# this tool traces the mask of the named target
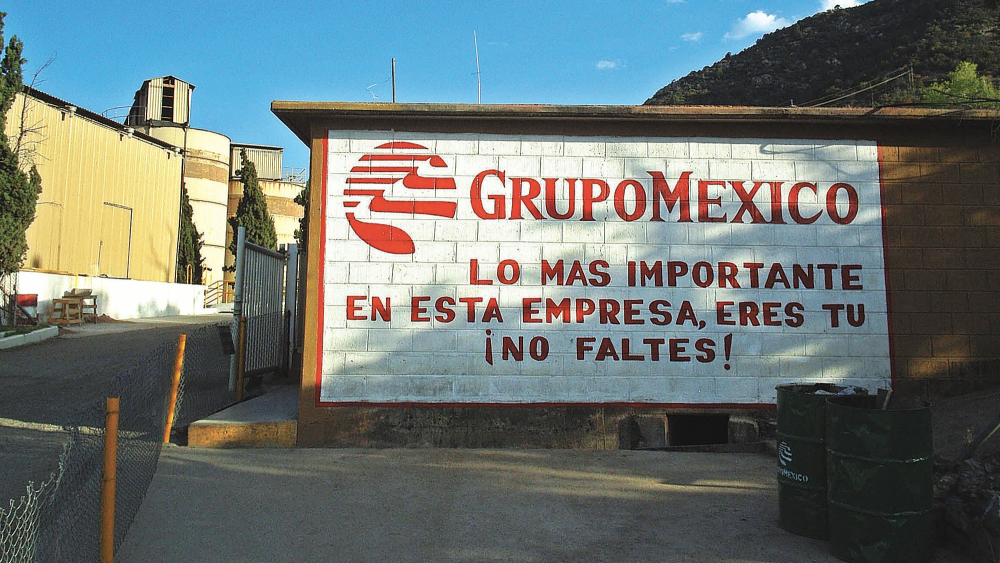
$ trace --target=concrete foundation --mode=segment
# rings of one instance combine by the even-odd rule
[[[299,417],[297,444],[303,446],[361,447],[424,447],[501,448],[520,447],[543,448],[574,448],[602,450],[659,448],[670,445],[665,435],[665,423],[672,414],[691,413],[684,409],[612,407],[499,407],[415,407],[381,408],[343,407],[324,409],[321,417]],[[767,408],[739,410],[741,420],[752,420],[756,416],[767,416],[773,411]],[[711,414],[726,415],[735,411],[700,409],[698,415]],[[746,436],[746,432],[737,432],[739,436]]]

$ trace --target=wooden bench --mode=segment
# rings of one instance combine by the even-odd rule
[[[62,299],[53,299],[53,314],[59,314],[59,318],[53,318],[52,321],[62,324],[77,324],[85,322],[97,323],[97,296],[92,294],[92,289],[74,289],[64,293]]]
[[[77,297],[80,301],[81,315],[84,320],[88,322],[97,323],[97,296],[92,295],[91,295]]]
[[[52,300],[53,306],[50,317],[50,321],[57,324],[63,325],[82,324],[84,321],[82,313],[82,300],[78,298],[56,298]]]

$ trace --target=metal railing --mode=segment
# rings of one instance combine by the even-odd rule
[[[283,181],[289,182],[304,183],[307,179],[306,167],[297,167],[283,166],[281,172]]]
[[[235,281],[231,280],[217,280],[208,286],[205,293],[205,300],[204,305],[206,308],[215,306],[220,303],[229,303],[233,302],[235,290]]]
[[[129,105],[127,106],[118,106],[107,109],[101,112],[101,116],[122,123],[127,119],[133,106]]]

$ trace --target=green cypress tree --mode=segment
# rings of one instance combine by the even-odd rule
[[[0,277],[15,273],[22,267],[27,251],[26,231],[35,218],[36,205],[41,189],[41,179],[34,165],[27,173],[21,169],[16,147],[11,146],[6,134],[0,134]],[[23,91],[22,65],[27,61],[21,57],[24,44],[14,35],[5,49],[0,68],[0,128],[6,123],[7,113],[13,105],[16,95]],[[3,19],[7,14],[0,11],[0,45],[3,45]]]
[[[309,197],[309,180],[307,180],[306,185],[299,194],[292,200],[297,204],[303,207],[304,212],[303,217],[299,219],[299,228],[294,231],[294,236],[299,247],[300,252],[305,252],[307,248],[308,236]]]
[[[244,148],[241,152],[242,166],[240,172],[241,181],[243,186],[243,194],[237,207],[236,214],[228,219],[228,223],[232,230],[233,235],[232,240],[228,248],[234,257],[237,255],[237,233],[238,227],[243,226],[246,230],[246,240],[264,247],[276,250],[276,234],[273,220],[267,209],[265,197],[260,187],[255,166],[248,158]],[[233,272],[235,266],[228,269]]]
[[[203,243],[202,234],[198,232],[193,222],[193,211],[186,188],[182,186],[181,199],[181,215],[179,229],[179,238],[178,261],[176,280],[182,283],[187,283],[187,266],[192,265],[192,276],[191,283],[198,284],[202,283],[203,269],[204,260],[201,254]]]

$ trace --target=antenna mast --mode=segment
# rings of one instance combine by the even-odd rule
[[[481,78],[479,61],[478,48],[478,42],[476,32],[474,29],[474,39],[476,59],[477,71],[478,97],[478,103],[481,104]]]
[[[392,103],[396,104],[396,94],[395,71],[395,58],[391,58],[391,69],[392,91]]]

